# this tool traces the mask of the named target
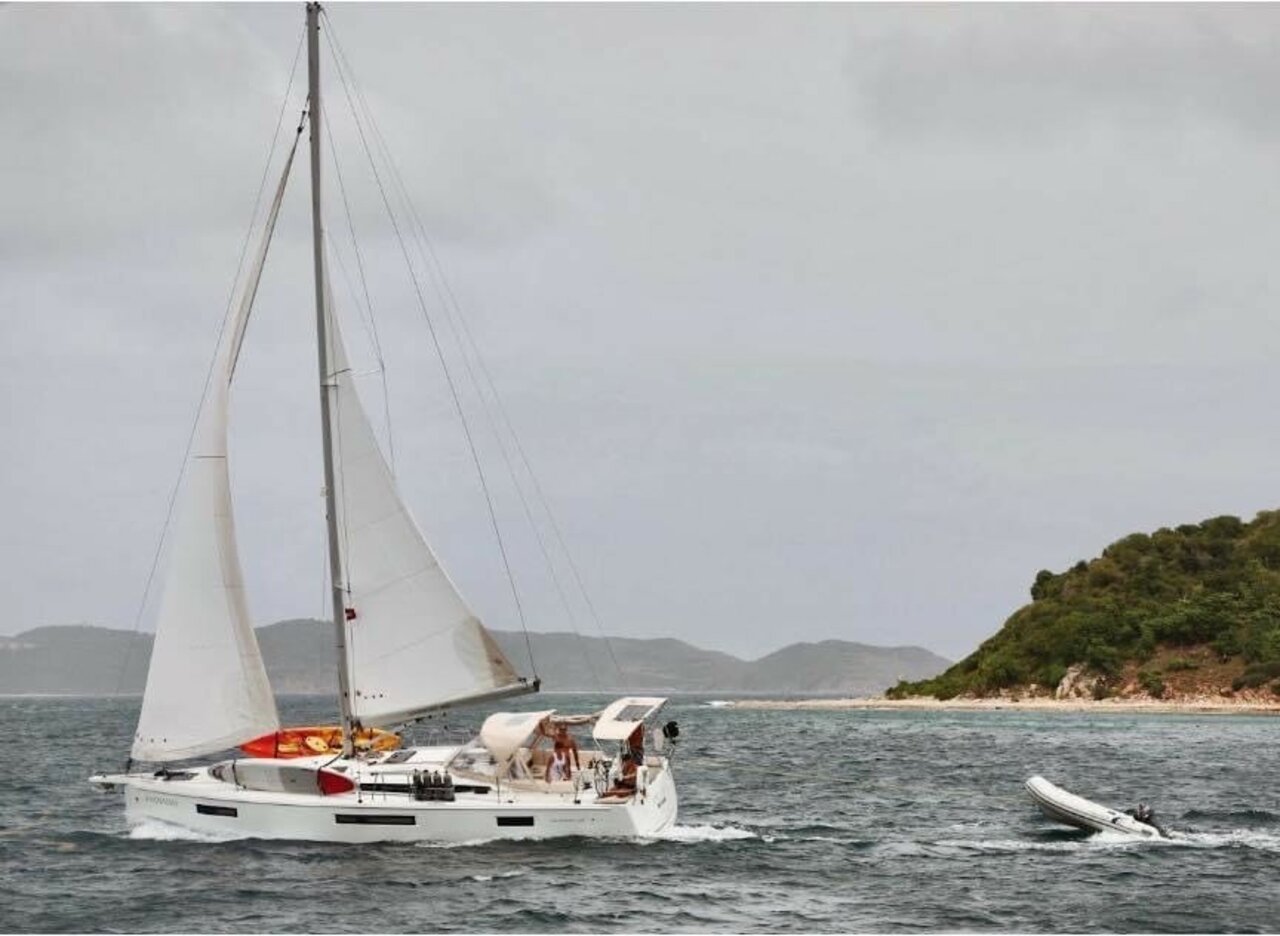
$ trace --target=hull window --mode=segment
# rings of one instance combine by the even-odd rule
[[[416,817],[412,815],[380,815],[348,814],[335,814],[335,820],[337,824],[395,825],[416,825]]]
[[[206,805],[204,804],[198,804],[195,806],[197,814],[230,817],[234,818],[238,817],[238,810],[234,807]]]
[[[534,817],[530,816],[501,816],[496,819],[498,827],[530,827],[534,826]]]

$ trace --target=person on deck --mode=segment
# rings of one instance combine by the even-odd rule
[[[568,750],[557,745],[553,750],[551,758],[548,762],[544,777],[545,781],[549,783],[571,779],[570,760]]]
[[[555,754],[559,755],[562,751],[566,758],[567,765],[571,765],[572,771],[577,771],[581,769],[579,747],[576,741],[570,733],[566,724],[562,722],[556,725],[556,731],[553,740]]]
[[[644,732],[643,725],[638,725],[629,736],[626,743],[628,752],[632,760],[637,766],[643,762],[644,756]]]
[[[633,791],[636,786],[636,779],[637,771],[644,761],[643,740],[643,726],[637,726],[629,736],[625,743],[621,757],[621,775],[617,782],[617,787],[622,790]]]

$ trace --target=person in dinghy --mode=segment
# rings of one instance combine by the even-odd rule
[[[1135,808],[1127,811],[1128,815],[1136,820],[1152,827],[1164,838],[1171,838],[1167,829],[1157,821],[1155,810],[1141,800]]]

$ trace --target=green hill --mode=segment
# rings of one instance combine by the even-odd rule
[[[1228,693],[1270,686],[1280,695],[1280,511],[1265,511],[1248,523],[1229,515],[1150,534],[1134,533],[1108,546],[1099,557],[1058,573],[1039,571],[1031,587],[1031,602],[1015,611],[999,631],[974,652],[936,677],[916,682],[901,682],[888,692],[891,697],[989,695],[1010,691],[1052,693],[1072,666],[1090,674],[1093,695],[1145,693],[1159,698],[1168,690]]]

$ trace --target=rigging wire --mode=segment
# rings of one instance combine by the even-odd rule
[[[281,129],[294,83],[305,37],[305,28],[298,39],[285,91],[277,117],[272,139],[254,200],[250,221],[245,232],[230,290],[202,387],[200,399],[194,414],[178,472],[170,492],[161,529],[134,620],[129,646],[119,672],[115,694],[119,694],[137,642],[137,636],[158,568],[179,492],[184,478],[201,413],[211,385],[220,348],[231,314],[248,250],[257,221],[272,162],[279,143]]]
[[[328,141],[350,235],[359,278],[363,293],[364,307],[367,311],[367,328],[379,367],[384,405],[384,416],[387,434],[389,467],[394,481],[396,474],[396,461],[385,360],[374,314],[373,306],[346,188],[333,138],[330,122],[322,121]],[[350,288],[350,282],[335,242],[332,251]],[[357,300],[357,309],[362,308]]]
[[[624,678],[626,673],[618,660],[611,641],[604,631],[601,619],[546,496],[497,389],[496,384],[462,312],[461,306],[449,282],[430,236],[413,202],[384,137],[360,88],[339,41],[330,29],[327,36],[340,72],[345,71],[365,113],[371,131],[390,172],[390,177],[413,225],[410,231],[437,293],[451,328],[463,352],[462,357],[513,481],[535,534],[574,630],[578,634],[574,617],[560,585],[537,524],[533,522],[525,496],[508,456],[499,430],[485,399],[482,384],[476,380],[465,350],[469,346],[488,387],[496,408],[531,481],[537,498],[550,523],[557,542],[572,573],[576,585],[617,672]],[[381,190],[382,184],[362,128],[360,136]],[[351,93],[343,79],[350,103]],[[459,336],[459,325],[466,344]]]
[[[471,358],[467,354],[459,323],[465,328],[465,323],[460,316],[453,314],[440,288],[439,282],[443,275],[441,271],[432,281],[445,312],[445,320],[459,349],[462,362],[480,405],[525,516],[547,568],[554,587],[574,633],[578,638],[579,649],[597,689],[603,689],[603,683],[579,628],[576,616],[547,545],[543,532],[534,516],[500,428],[485,397],[484,387],[478,379]],[[398,184],[398,193],[411,219],[416,213],[400,175],[392,164],[392,180]],[[420,235],[415,240],[415,245],[426,263]],[[383,142],[383,157],[390,162],[390,154]],[[490,391],[500,405],[501,401],[491,383]],[[473,343],[473,354],[479,363],[483,364]],[[518,441],[508,421],[508,430],[518,446]],[[374,134],[380,133],[368,115]],[[612,656],[612,647],[606,642],[606,646]],[[431,274],[431,267],[427,263],[427,273]],[[411,227],[411,232],[417,235],[417,230]]]
[[[581,636],[573,610],[556,570],[541,530],[537,524],[519,481],[503,438],[483,397],[483,391],[470,360],[464,353],[461,360],[480,401],[507,471],[511,477],[527,520],[535,536],[537,544],[550,572],[553,583],[575,634]],[[348,219],[348,224],[358,264],[361,256],[337,156],[330,129],[329,134],[330,147]],[[370,301],[369,308],[369,323],[365,325],[383,373],[384,401],[387,397],[385,367]],[[359,309],[360,302],[336,243],[330,242],[331,252],[338,265],[351,296]],[[579,648],[597,689],[603,689],[603,684],[586,646],[579,640]],[[456,342],[460,348],[465,348],[453,317],[447,315],[446,319]],[[360,277],[365,296],[365,301],[369,303],[367,282],[361,266]],[[390,414],[387,410],[388,429],[390,433]]]
[[[415,273],[411,255],[405,243],[402,231],[375,163],[371,160],[374,177],[402,254],[408,268],[415,293],[450,392],[480,484],[523,634],[533,676],[537,680],[537,670],[525,614],[497,517],[496,509],[473,435],[452,373],[450,369],[433,320],[428,310],[421,286]],[[371,153],[362,122],[354,102],[343,60],[335,47],[331,22],[326,14],[325,19],[330,27],[324,33],[337,66],[336,70],[349,104],[358,133],[367,153]]]
[[[334,243],[329,243],[327,247],[330,255],[341,275],[342,281],[346,288],[347,295],[353,305],[358,311],[361,325],[372,346],[373,340],[370,325],[367,320],[363,301],[357,290],[346,262]],[[378,373],[378,367],[372,370],[358,371],[352,368],[353,375],[357,377],[364,377]]]
[[[562,552],[574,575],[575,582],[620,677],[624,674],[577,567],[562,532],[497,390],[496,385],[462,313],[460,304],[449,283],[430,236],[414,204],[383,135],[358,85],[353,81],[382,156],[391,171],[391,177],[398,187],[397,193],[406,206],[406,212],[416,223],[416,229],[411,229],[424,264],[432,275],[432,282],[459,346],[482,408],[501,449],[518,496],[525,502],[523,490],[505,452],[500,431],[486,401],[482,385],[476,380],[458,330],[459,324],[486,379],[491,394],[539,498],[542,507],[552,525]],[[554,564],[543,547],[543,554],[553,579],[557,579]],[[562,600],[575,632],[581,638],[568,603]],[[540,545],[542,541],[537,525],[531,522]]]

